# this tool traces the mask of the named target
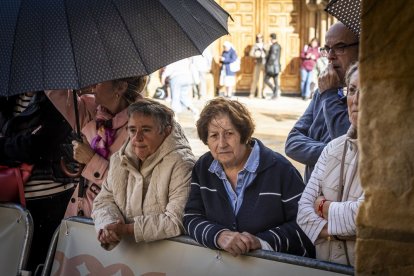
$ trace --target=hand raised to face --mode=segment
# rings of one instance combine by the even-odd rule
[[[318,78],[318,82],[319,92],[322,93],[330,89],[333,89],[341,87],[341,84],[340,79],[335,69],[334,68],[333,64],[330,63],[326,68],[320,75]]]

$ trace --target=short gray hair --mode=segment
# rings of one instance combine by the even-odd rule
[[[167,127],[173,126],[173,122],[174,114],[173,110],[166,106],[154,100],[145,98],[147,99],[140,99],[136,102],[128,106],[128,119],[135,113],[140,113],[146,116],[152,117],[158,122],[159,128],[159,132],[162,133],[166,130]]]

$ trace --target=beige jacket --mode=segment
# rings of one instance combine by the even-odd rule
[[[108,224],[115,222],[120,219],[126,223],[134,223],[134,233],[136,242],[158,240],[180,235],[183,231],[182,218],[189,191],[191,173],[195,159],[188,142],[180,126],[175,124],[172,133],[166,138],[157,151],[146,159],[138,170],[139,162],[131,147],[129,140],[123,145],[121,149],[112,156],[110,162],[110,167],[107,178],[102,185],[102,189],[94,201],[92,214],[97,232]],[[146,189],[146,195],[143,194]]]
[[[318,236],[324,226],[328,223],[328,233],[333,236],[338,236],[342,239],[350,239],[356,235],[356,216],[358,209],[364,198],[363,192],[358,174],[358,153],[357,140],[353,137],[353,129],[351,128],[348,134],[331,141],[326,147],[320,157],[299,202],[298,214],[297,219],[298,224],[316,246],[316,258],[342,264],[348,264],[345,252],[345,246],[343,241],[318,238]],[[327,220],[322,218],[315,212],[314,203],[317,197],[323,194],[327,200],[332,201],[329,208],[329,216]],[[349,240],[345,241],[350,262],[350,265],[354,265],[354,253],[355,241]],[[338,200],[338,196],[341,190],[340,181],[341,162],[344,161],[344,172],[343,170],[344,187],[341,199]],[[345,147],[346,142],[346,154],[344,160],[342,160]]]

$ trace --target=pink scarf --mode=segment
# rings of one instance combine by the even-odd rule
[[[95,119],[96,123],[97,135],[92,139],[91,144],[92,149],[98,154],[106,159],[108,159],[110,152],[109,147],[114,143],[115,139],[116,130],[112,129],[112,121],[113,115],[108,112],[104,107],[98,106],[96,115]]]

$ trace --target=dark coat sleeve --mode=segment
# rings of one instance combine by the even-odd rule
[[[318,100],[322,101],[322,109],[324,118],[328,131],[330,137],[329,141],[319,141],[309,136],[309,130],[315,119],[314,116],[315,102],[318,97],[314,97],[306,110],[299,120],[298,120],[289,134],[286,142],[285,149],[286,155],[299,162],[309,166],[314,166],[323,150],[328,142],[346,133],[350,125],[348,116],[346,103],[338,97],[336,89],[327,91],[319,95],[320,99]]]
[[[265,69],[266,70],[266,74],[271,75],[275,75],[279,74],[280,70],[280,60],[281,48],[279,44],[275,43],[270,47],[269,52],[267,58]]]
[[[321,94],[321,98],[323,105],[323,112],[325,120],[331,140],[332,140],[345,134],[350,126],[349,116],[347,106],[346,97],[340,98],[338,97],[336,89],[326,91]]]
[[[199,164],[195,164],[197,165],[193,169],[192,176],[190,193],[185,209],[184,213],[183,222],[185,229],[186,233],[199,243],[203,245],[212,249],[220,249],[216,242],[217,237],[219,233],[225,230],[230,230],[225,227],[216,223],[206,219],[206,214],[203,199],[201,195],[200,189],[199,178],[197,172],[197,168]]]
[[[10,127],[16,129],[16,131],[11,131],[10,135],[0,138],[0,162],[6,164],[10,164],[25,162],[30,164],[34,164],[40,161],[48,158],[57,151],[59,146],[65,138],[69,135],[71,128],[46,97],[38,97],[42,99],[39,104],[39,111],[35,112],[32,116],[26,116],[23,118],[14,118]],[[24,128],[21,126],[27,126]]]
[[[311,102],[308,107],[300,118],[295,124],[293,128],[289,134],[285,145],[285,149],[286,155],[295,160],[306,165],[314,166],[316,163],[323,149],[326,145],[326,143],[322,141],[318,141],[310,137],[309,136],[309,130],[314,120],[313,111],[315,107],[315,97]]]
[[[314,257],[315,253],[314,246],[297,224],[296,220],[298,208],[298,202],[305,186],[299,173],[292,165],[291,168],[279,173],[284,174],[284,181],[281,188],[282,211],[286,222],[278,226],[256,234],[256,236],[268,242],[276,252],[280,252],[303,256]]]

